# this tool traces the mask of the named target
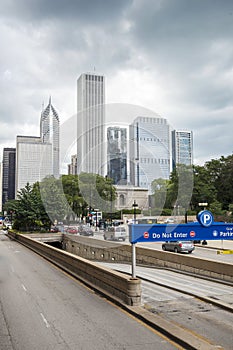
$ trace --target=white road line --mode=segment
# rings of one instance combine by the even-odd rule
[[[21,285],[25,292],[27,292],[27,288],[22,284]]]
[[[48,322],[42,313],[40,313],[41,316],[47,328],[51,327],[50,326]]]
[[[13,274],[15,271],[13,266],[11,264],[11,270]]]

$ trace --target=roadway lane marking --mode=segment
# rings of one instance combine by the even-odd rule
[[[15,273],[14,267],[11,265],[11,269],[12,273]]]
[[[217,254],[233,254],[233,250],[225,250],[219,251],[218,249]]]
[[[51,327],[50,326],[48,322],[44,316],[43,313],[40,313],[41,316],[44,323],[45,323],[46,327],[47,328]]]
[[[25,292],[27,292],[27,288],[22,284],[21,285]]]

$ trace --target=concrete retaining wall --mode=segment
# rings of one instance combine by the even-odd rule
[[[138,247],[136,244],[136,258],[137,264],[175,269],[208,277],[216,278],[224,281],[233,282],[233,270],[231,264],[193,257],[189,255],[181,254],[177,254],[170,252],[166,252]],[[112,242],[102,241],[95,239],[91,239],[86,237],[76,236],[75,237],[64,235],[63,242],[64,249],[76,255],[84,257],[90,260],[111,262],[130,263],[132,262],[131,253],[131,245],[122,245]]]
[[[106,295],[113,297],[122,301],[128,305],[132,305],[133,306],[141,304],[141,281],[138,279],[131,279],[123,274],[101,266],[85,259],[72,254],[47,245],[41,242],[35,240],[25,235],[9,232],[8,236],[15,239],[36,252],[71,273],[84,282],[93,288]]]

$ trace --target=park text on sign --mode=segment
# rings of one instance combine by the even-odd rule
[[[174,240],[176,241],[181,240],[185,241],[190,240],[212,240],[233,239],[233,223],[214,222],[212,212],[204,211],[198,214],[198,222],[194,223],[182,224],[155,224],[151,225],[147,224],[133,224],[129,225],[129,234],[131,243],[143,242],[147,242],[170,241]]]

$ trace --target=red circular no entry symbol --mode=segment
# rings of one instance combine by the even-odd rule
[[[148,232],[144,232],[144,237],[145,239],[149,238],[149,233]]]
[[[195,237],[196,234],[195,231],[190,231],[190,237]]]

